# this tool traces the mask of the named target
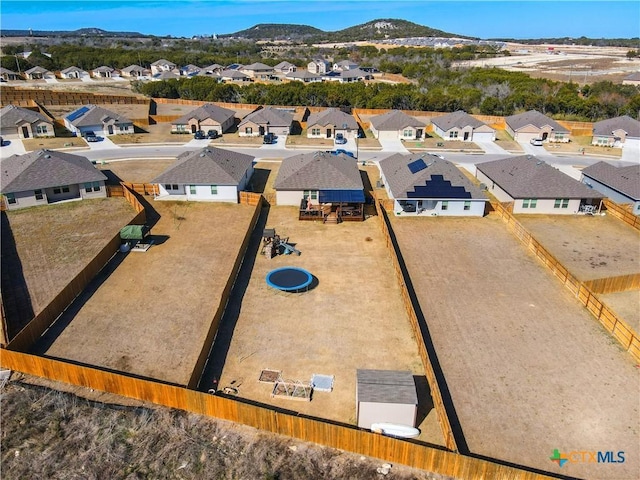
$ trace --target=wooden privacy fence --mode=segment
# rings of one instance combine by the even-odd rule
[[[584,285],[596,294],[602,294],[635,290],[640,289],[640,274],[636,273],[637,274],[631,274],[597,279],[586,281],[584,281]]]
[[[620,219],[632,227],[640,230],[640,218],[629,211],[622,206],[618,204],[607,198],[603,200],[608,213]]]
[[[262,406],[242,402],[236,398],[227,398],[153,381],[131,377],[90,367],[13,351],[3,351],[0,357],[0,365],[4,368],[57,381],[112,393],[173,408],[247,425],[261,430],[363,455],[369,456],[446,476],[479,480],[551,480],[552,477],[500,464],[377,434],[351,426],[330,423],[317,419],[279,411]]]
[[[12,87],[3,87],[2,92],[2,103],[6,104],[10,103],[15,104],[33,101],[37,102],[43,105],[72,105],[95,104],[149,104],[149,99],[140,97],[120,95],[97,94],[86,92],[73,92]]]
[[[121,185],[127,190],[132,191],[138,194],[148,196],[156,196],[160,194],[159,188],[158,184],[141,183],[137,183],[121,182]],[[136,198],[135,201],[139,203]],[[133,198],[135,199],[135,195]]]
[[[440,388],[425,341],[412,299],[407,287],[407,281],[400,265],[398,249],[390,235],[391,228],[389,219],[380,202],[374,196],[374,201],[381,227],[401,291],[401,297],[411,324],[413,332],[416,338],[418,349],[429,385],[434,406],[442,432],[446,447],[454,452],[458,450],[451,426],[448,414],[442,398]]]
[[[506,223],[509,230],[540,260],[547,266],[550,270],[580,301],[615,339],[621,344],[624,349],[630,353],[635,360],[640,362],[640,337],[624,320],[618,317],[616,313],[600,300],[592,290],[574,276],[529,233],[524,226],[519,223],[501,204],[495,203],[495,211]]]
[[[239,191],[239,203],[243,205],[247,205],[252,206],[261,205],[262,199],[262,194],[245,191]]]

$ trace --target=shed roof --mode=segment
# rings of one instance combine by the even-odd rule
[[[527,112],[506,117],[505,120],[507,125],[514,131],[516,131],[528,125],[532,125],[538,128],[542,128],[548,125],[556,132],[563,133],[569,133],[569,130],[564,127],[557,122],[545,115],[535,110],[532,110]]]
[[[616,167],[606,162],[602,161],[582,169],[582,174],[619,192],[631,198],[636,201],[640,200],[640,165],[634,165],[623,167]]]
[[[354,117],[336,108],[328,108],[328,109],[308,115],[307,126],[318,125],[326,126],[331,125],[341,129],[345,124],[347,129],[358,129],[358,125]]]
[[[407,127],[413,127],[422,128],[426,126],[426,124],[399,110],[392,110],[388,112],[380,115],[371,117],[371,123],[377,131],[397,131]]]
[[[634,119],[627,115],[621,116],[604,120],[594,123],[593,128],[593,134],[603,136],[612,136],[615,130],[622,130],[626,133],[628,137],[636,138],[640,138],[640,121]]]
[[[255,111],[246,116],[240,123],[239,127],[249,122],[259,125],[266,125],[278,127],[290,127],[293,120],[293,114],[283,110],[271,107],[266,107]]]
[[[194,118],[200,121],[211,119],[221,124],[225,122],[230,118],[235,117],[235,111],[218,106],[214,104],[205,104],[184,115],[178,119],[172,122],[174,125],[187,124],[190,120]]]
[[[359,402],[386,403],[417,405],[418,401],[413,374],[409,371],[377,370],[361,369],[357,369],[357,396]]]
[[[76,127],[102,125],[110,119],[114,119],[116,124],[130,124],[133,122],[125,117],[119,114],[95,105],[86,105],[73,111],[65,117],[70,123]]]
[[[447,131],[455,127],[462,128],[470,126],[474,129],[486,125],[485,123],[478,120],[462,110],[454,112],[442,116],[438,116],[431,119],[431,123],[437,126],[443,131]]]
[[[364,190],[364,185],[356,162],[343,154],[337,155],[317,151],[285,158],[282,163],[273,187],[277,190]]]

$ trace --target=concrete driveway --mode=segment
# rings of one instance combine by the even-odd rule
[[[4,137],[2,146],[0,149],[0,158],[7,158],[12,155],[17,154],[25,154],[26,151],[20,138],[8,138]]]
[[[621,160],[625,162],[636,163],[634,164],[640,163],[640,146],[636,143],[627,142],[624,146],[622,150],[622,155]]]
[[[98,142],[87,142],[87,143],[91,151],[97,150],[98,151],[115,149],[122,148],[114,143],[107,137],[101,135],[101,140]]]
[[[518,142],[523,149],[525,154],[537,156],[543,156],[547,153],[543,146],[534,146],[527,142],[520,141]]]
[[[402,141],[398,137],[393,139],[378,139],[382,147],[382,152],[390,152],[409,153],[409,150],[406,149]]]
[[[262,144],[261,148],[260,146],[259,148],[261,149],[270,150],[287,149],[286,145],[287,135],[278,135],[276,138],[276,142],[272,144]]]
[[[485,153],[511,155],[511,153],[501,147],[492,141],[474,141],[474,143],[480,147]]]

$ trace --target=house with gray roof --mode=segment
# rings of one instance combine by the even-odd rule
[[[417,419],[418,398],[413,374],[409,371],[358,369],[356,373],[356,412],[358,427],[371,429],[373,423],[388,423],[414,427]]]
[[[271,107],[265,107],[254,111],[243,118],[238,127],[238,136],[261,136],[271,132],[275,135],[287,135],[290,133],[293,121],[293,113],[287,110]]]
[[[335,71],[339,71],[354,70],[359,68],[358,64],[349,60],[342,60],[333,64],[333,70]]]
[[[452,163],[435,155],[425,153],[403,154],[398,153],[380,161],[381,181],[389,197],[394,200],[394,214],[404,216],[484,216],[487,197],[480,188],[475,185]]]
[[[269,79],[273,75],[274,71],[273,67],[260,62],[256,62],[249,65],[244,66],[239,70],[243,73],[254,79]]]
[[[607,119],[594,123],[592,145],[612,147],[620,147],[624,148],[625,144],[633,146],[640,149],[640,121],[634,119],[627,115],[623,115],[618,117]]]
[[[238,70],[232,69],[228,69],[217,72],[216,74],[220,81],[225,82],[248,82],[252,81],[251,77],[244,73]]]
[[[298,70],[286,74],[286,78],[295,81],[299,81],[304,83],[323,82],[323,76],[319,74],[313,73],[307,70]]]
[[[491,142],[495,140],[495,130],[462,110],[444,115],[435,117],[431,119],[434,131],[438,135],[445,141],[458,140],[471,142],[475,141],[484,142]]]
[[[177,119],[172,122],[171,133],[194,133],[200,130],[207,132],[210,130],[217,130],[220,135],[235,125],[235,111],[218,106],[214,104],[209,103],[199,107]]]
[[[356,138],[359,130],[359,126],[355,118],[351,115],[344,112],[337,108],[329,108],[319,112],[313,113],[308,116],[307,123],[307,138],[335,138],[336,133],[342,133],[345,138]]]
[[[113,77],[115,73],[115,69],[112,68],[108,66],[101,66],[92,70],[91,73],[94,78],[111,78]]]
[[[151,70],[151,74],[154,75],[159,74],[163,72],[169,72],[175,70],[177,66],[176,64],[165,59],[160,59],[150,64]]]
[[[172,80],[176,80],[180,78],[180,74],[175,71],[163,71],[152,75],[151,81],[155,81]]]
[[[334,70],[325,74],[323,79],[330,81],[336,81],[342,83],[349,83],[366,80],[369,80],[373,78],[373,74],[364,71],[358,68],[353,69],[343,70]]]
[[[298,71],[297,70],[297,66],[287,61],[282,61],[273,67],[274,72],[277,73],[281,74],[285,74]]]
[[[85,71],[75,66],[71,66],[60,71],[60,77],[64,79],[80,79],[83,77],[88,76],[88,72]]]
[[[200,76],[211,76],[216,74],[224,70],[223,66],[219,64],[214,64],[201,68],[199,73],[197,74]]]
[[[138,65],[133,64],[126,67],[121,70],[121,76],[127,78],[143,78],[151,76],[151,71]]]
[[[94,105],[85,105],[68,114],[64,119],[65,127],[77,135],[82,136],[88,132],[92,132],[99,136],[105,136],[134,133],[133,121],[121,115],[101,107]]]
[[[359,169],[355,160],[343,154],[336,155],[318,151],[288,157],[283,160],[274,184],[277,204],[299,206],[299,220],[316,220],[328,223],[338,223],[342,221],[364,221],[364,204],[365,200],[364,187]]]
[[[501,202],[513,202],[513,213],[540,214],[565,214],[570,215],[600,209],[603,194],[572,178],[534,156],[524,155],[513,157],[476,164],[476,178]]]
[[[370,124],[370,129],[376,139],[391,140],[397,139],[406,140],[418,140],[424,138],[426,124],[399,110],[392,110],[383,114],[371,117]]]
[[[105,183],[107,177],[94,166],[86,157],[63,152],[46,150],[37,150],[24,155],[13,155],[0,161],[1,171],[0,191],[4,197],[7,208],[11,210],[65,201],[107,197]]]
[[[38,66],[34,66],[24,72],[25,76],[27,80],[38,80],[54,76],[53,73],[46,69],[42,67]]]
[[[506,131],[518,142],[528,143],[535,138],[541,139],[545,142],[556,142],[565,143],[570,141],[570,131],[551,118],[535,110],[532,110],[527,112],[506,117]]]
[[[19,74],[13,71],[3,67],[0,67],[0,79],[5,82],[10,81],[22,80],[22,76]]]
[[[307,68],[308,71],[315,74],[325,74],[331,71],[331,64],[327,61],[323,59],[314,59],[308,63]]]
[[[639,72],[635,72],[630,74],[623,79],[622,84],[625,85],[640,85],[640,70]]]
[[[635,215],[640,215],[640,165],[634,165],[622,167],[616,167],[606,162],[602,161],[585,168],[581,171],[581,180],[585,185],[598,191],[613,201],[620,204],[629,204],[633,205],[632,210]]]
[[[245,189],[253,173],[253,164],[255,157],[229,150],[212,147],[206,147],[200,150],[184,152],[178,156],[176,162],[155,178],[151,182],[159,184],[159,195],[155,200],[177,200],[239,203],[239,192]]]
[[[7,105],[0,110],[0,136],[10,138],[55,137],[54,122],[37,111],[12,105]]]

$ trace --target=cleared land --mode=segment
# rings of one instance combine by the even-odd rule
[[[175,160],[169,159],[157,159],[153,160],[141,160],[119,161],[113,161],[103,164],[95,165],[111,179],[121,181],[135,183],[150,183],[152,180],[175,162]]]
[[[36,348],[39,353],[180,384],[187,383],[199,353],[253,213],[253,208],[240,205],[157,201],[151,205],[159,219],[151,232],[158,244],[145,253],[118,253],[108,268],[100,274],[83,294],[80,302],[68,310]]]
[[[362,223],[345,223],[338,225],[324,225],[318,222],[301,222],[297,220],[297,209],[293,207],[270,207],[266,226],[289,238],[301,252],[301,256],[278,256],[271,260],[258,254],[246,287],[236,324],[225,327],[234,329],[227,352],[219,352],[226,346],[214,345],[214,362],[225,363],[217,387],[236,387],[240,397],[318,417],[352,424],[356,423],[355,408],[356,370],[360,368],[410,370],[417,378],[420,403],[418,421],[422,434],[419,439],[434,444],[443,445],[442,436],[431,401],[414,337],[400,298],[400,292],[377,220],[373,217]],[[312,402],[294,401],[270,396],[274,384],[258,382],[262,369],[281,370],[283,378],[308,382],[314,373],[336,376],[333,392],[314,392]],[[267,271],[287,265],[305,268],[317,278],[319,284],[308,292],[294,294],[277,291],[265,284]]]
[[[640,373],[631,359],[593,318],[532,254],[528,253],[498,219],[407,218],[392,218],[392,223],[437,353],[467,443],[471,452],[559,474],[595,479],[635,479],[640,465],[637,448],[640,437],[638,394],[640,390]],[[554,450],[623,450],[629,454],[624,464],[572,464],[561,469],[549,460]]]

